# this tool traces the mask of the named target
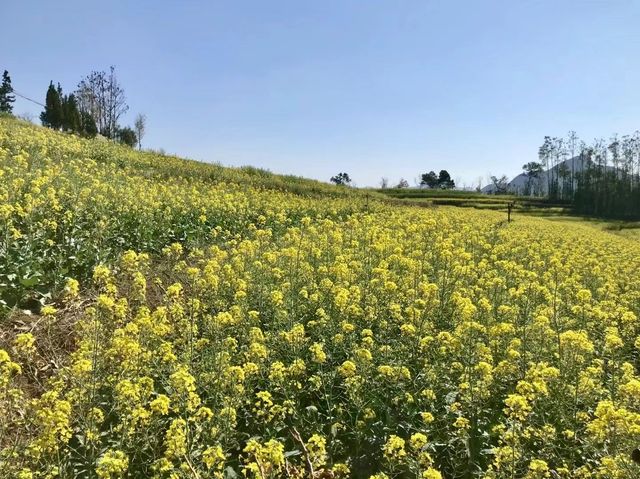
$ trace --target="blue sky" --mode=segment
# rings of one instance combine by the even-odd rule
[[[201,160],[231,165],[251,165],[323,180],[340,171],[347,171],[359,186],[376,185],[383,175],[395,183],[401,176],[412,182],[422,171],[447,169],[458,183],[469,185],[492,174],[515,176],[523,163],[535,160],[544,135],[563,135],[572,128],[584,139],[640,130],[640,2],[635,0],[475,1],[329,0],[183,1],[4,1],[0,68],[10,70],[15,90],[43,102],[49,80],[59,81],[67,92],[88,72],[114,64],[131,108],[123,122],[130,124],[138,111],[148,116],[148,132],[143,145]],[[38,115],[41,108],[18,98],[14,112]]]

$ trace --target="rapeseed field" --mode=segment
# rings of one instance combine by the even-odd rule
[[[450,208],[421,208],[392,205],[355,191],[248,169],[229,169],[77,138],[6,119],[0,119],[0,412],[0,476],[23,478],[341,478],[632,479],[640,475],[632,456],[640,444],[640,250],[637,242],[588,227],[520,217],[508,225],[502,213]]]

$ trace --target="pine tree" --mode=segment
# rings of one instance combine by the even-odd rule
[[[45,103],[45,110],[41,113],[40,118],[43,125],[55,129],[60,129],[62,126],[62,120],[63,116],[62,111],[62,104],[60,94],[61,89],[58,84],[58,89],[55,88],[51,81],[47,91]]]
[[[59,113],[59,124],[58,129],[64,129],[65,125],[65,97],[62,90],[60,83],[58,83],[56,89],[58,97],[60,102]]]
[[[12,113],[13,107],[12,103],[15,102],[15,96],[11,94],[13,90],[11,83],[11,79],[9,75],[7,70],[4,70],[2,77],[2,83],[0,86],[0,112]]]
[[[64,97],[62,102],[63,120],[63,130],[79,133],[81,132],[82,128],[81,120],[75,95],[73,93]]]

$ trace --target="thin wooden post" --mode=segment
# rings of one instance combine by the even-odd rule
[[[514,205],[514,203],[513,202],[509,202],[507,206],[508,206],[508,223],[512,222],[511,221],[511,212]]]

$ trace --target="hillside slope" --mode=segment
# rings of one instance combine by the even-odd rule
[[[289,224],[295,224],[304,215],[333,217],[345,215],[365,207],[366,198],[357,190],[337,187],[297,177],[276,175],[253,168],[229,168],[146,152],[139,152],[105,141],[85,140],[6,118],[0,118],[0,218],[4,223],[6,233],[3,247],[0,251],[0,310],[16,306],[36,308],[64,286],[65,278],[88,279],[95,264],[112,262],[125,249],[155,253],[176,240],[192,245],[207,243],[220,228],[236,233],[257,221],[267,226],[285,214]],[[329,202],[318,202],[316,198],[335,199]]]

